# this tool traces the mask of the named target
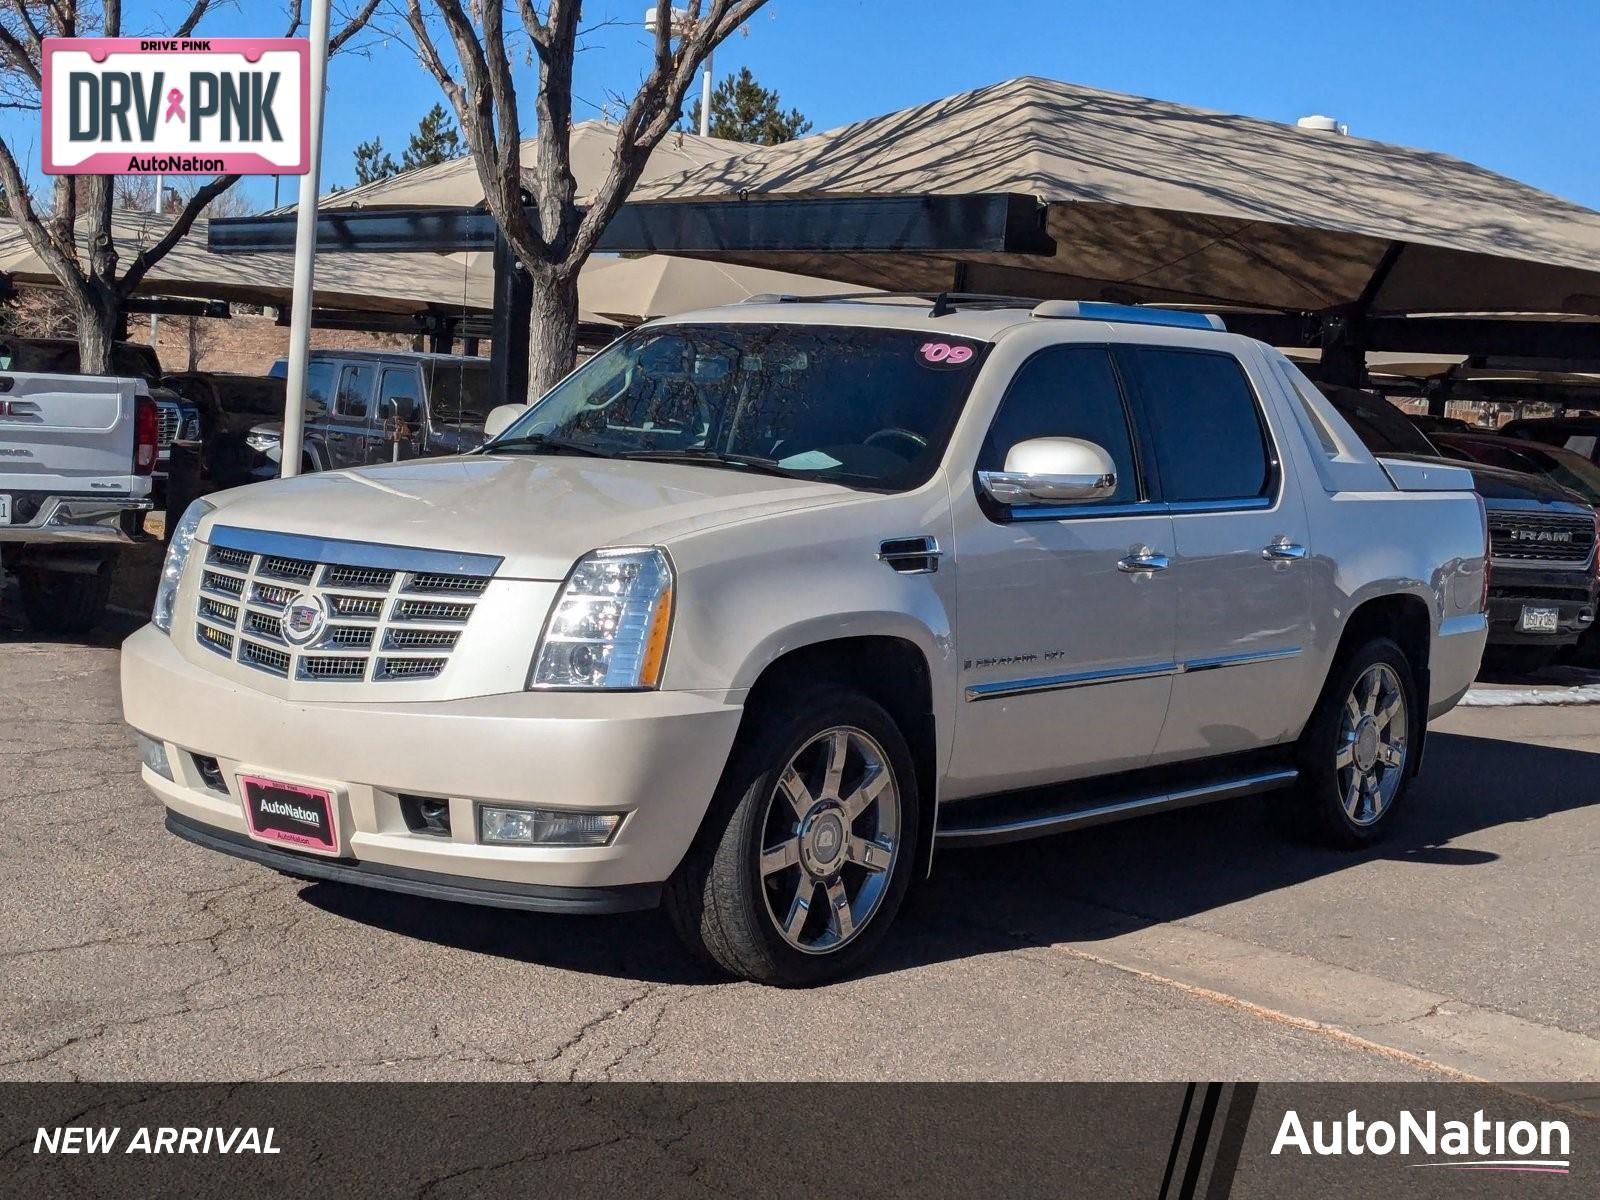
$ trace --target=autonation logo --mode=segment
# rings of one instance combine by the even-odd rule
[[[1565,1121],[1492,1120],[1480,1109],[1468,1120],[1441,1120],[1433,1109],[1420,1115],[1401,1109],[1393,1120],[1364,1120],[1354,1108],[1336,1120],[1312,1120],[1308,1126],[1292,1108],[1284,1113],[1271,1153],[1276,1156],[1295,1151],[1304,1156],[1333,1157],[1371,1155],[1423,1156],[1436,1161],[1409,1163],[1408,1167],[1561,1174],[1570,1172],[1570,1132]]]

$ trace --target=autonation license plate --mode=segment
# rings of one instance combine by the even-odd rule
[[[250,833],[257,839],[274,842],[312,853],[334,856],[339,852],[334,795],[329,791],[257,777],[241,776],[239,780],[244,798],[245,815]]]
[[[1524,606],[1521,611],[1519,629],[1524,632],[1555,633],[1559,631],[1559,609],[1546,607]]]
[[[0,494],[0,525],[9,525],[11,522],[11,497],[6,494]]]

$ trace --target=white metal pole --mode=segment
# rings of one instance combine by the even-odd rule
[[[162,201],[164,181],[164,175],[158,174],[155,178],[155,183],[153,213],[160,215],[163,211],[163,205]],[[150,316],[150,344],[153,350],[157,346],[158,328],[158,314],[152,312]]]
[[[710,115],[713,86],[713,55],[709,53],[705,60],[702,87],[700,123],[700,137],[710,137]]]
[[[287,477],[298,474],[301,462],[314,283],[316,238],[331,0],[312,0],[310,19],[308,172],[300,178],[298,201],[285,410],[281,448],[280,475]]]

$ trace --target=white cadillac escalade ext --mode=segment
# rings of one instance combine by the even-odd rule
[[[176,531],[152,625],[129,638],[121,661],[125,711],[173,833],[296,875],[499,906],[561,912],[611,912],[665,903],[690,949],[735,974],[771,983],[810,984],[854,965],[880,940],[936,846],[1005,841],[1262,790],[1333,842],[1362,847],[1388,829],[1420,759],[1426,722],[1454,705],[1472,681],[1485,642],[1486,532],[1466,471],[1376,459],[1287,359],[1199,314],[1062,302],[952,299],[743,304],[647,324],[600,353],[533,406],[497,411],[492,442],[473,455],[324,473],[230,491],[196,503]]]

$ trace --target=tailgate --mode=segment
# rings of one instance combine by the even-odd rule
[[[137,380],[105,377],[0,372],[0,491],[38,491],[128,495],[134,489],[133,470],[136,395],[144,386]]]

